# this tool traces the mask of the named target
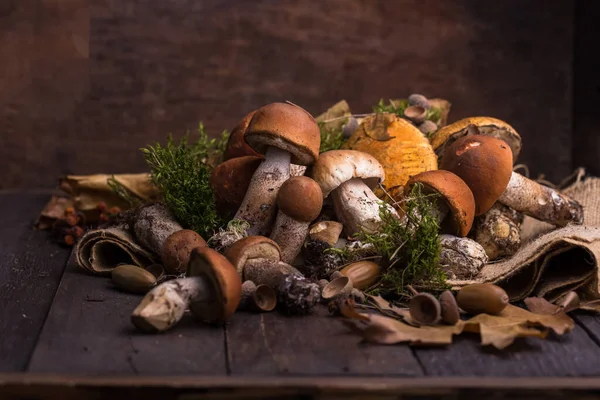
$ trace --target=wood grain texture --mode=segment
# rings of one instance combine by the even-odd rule
[[[226,329],[227,335],[228,363],[232,375],[259,375],[280,376],[284,375],[343,376],[353,375],[370,376],[419,376],[423,374],[422,370],[408,346],[365,345],[338,320],[328,315],[325,307],[318,307],[314,314],[304,317],[286,317],[277,312],[259,314],[240,312],[235,314]]]
[[[61,277],[69,251],[50,241],[46,233],[33,230],[33,222],[49,197],[43,194],[0,193],[0,267],[0,372],[14,372],[24,370],[35,345]]]
[[[226,375],[224,328],[204,325],[186,317],[169,331],[159,335],[139,333],[130,322],[130,314],[143,297],[115,290],[110,279],[90,275],[78,268],[71,256],[51,309],[28,367],[29,372],[70,374],[75,375],[172,375],[185,374]]]
[[[449,2],[406,0],[257,1],[225,0],[190,1],[166,0],[162,2],[101,0],[39,1],[11,2],[0,15],[0,51],[14,56],[0,67],[0,134],[8,143],[0,148],[0,166],[10,173],[0,176],[0,187],[53,186],[61,173],[138,172],[145,169],[139,148],[172,133],[178,138],[204,121],[211,136],[231,127],[249,111],[272,101],[290,100],[317,114],[343,97],[357,113],[367,111],[381,98],[400,97],[416,92],[452,100],[451,120],[474,115],[490,115],[509,121],[522,135],[525,142],[521,162],[528,163],[534,177],[543,172],[552,181],[571,173],[572,3],[543,1]]]
[[[510,347],[502,351],[486,348],[482,348],[478,341],[479,337],[475,335],[455,337],[453,345],[445,349],[417,349],[416,354],[427,375],[438,376],[462,376],[543,377],[587,377],[600,375],[600,365],[597,361],[600,356],[600,349],[583,328],[576,326],[572,332],[563,336],[556,336],[552,334],[545,340],[529,338],[518,340]]]

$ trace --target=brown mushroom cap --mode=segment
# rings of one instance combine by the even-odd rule
[[[241,299],[242,285],[242,281],[236,270],[226,257],[222,255],[218,252],[208,247],[194,248],[191,254],[187,272],[187,277],[202,277],[206,280],[206,284],[211,288],[211,301],[197,301],[191,300],[189,306],[190,310],[194,316],[204,321],[213,323],[222,322],[231,316],[237,308]]]
[[[452,217],[446,218],[442,224],[442,231],[458,236],[463,237],[467,236],[472,227],[475,213],[475,202],[473,194],[468,185],[459,177],[451,172],[443,170],[434,170],[421,173],[415,176],[411,177],[405,188],[405,193],[409,194],[412,187],[415,183],[420,183],[424,185],[424,192],[435,192],[439,193],[451,211]]]
[[[469,128],[472,124],[476,127],[479,134],[498,138],[504,140],[510,147],[513,156],[513,160],[516,160],[520,153],[522,145],[522,141],[520,136],[516,130],[506,122],[496,118],[483,117],[473,117],[465,118],[443,127],[434,133],[430,138],[432,146],[441,162],[448,146],[452,144],[455,140],[470,134]]]
[[[249,236],[236,242],[227,249],[224,253],[225,257],[232,263],[238,272],[239,276],[242,276],[244,266],[249,259],[260,258],[279,261],[281,258],[281,251],[279,245],[269,238],[262,236]]]
[[[295,220],[303,222],[311,222],[317,218],[323,206],[323,194],[319,185],[311,178],[304,176],[292,177],[283,183],[278,192],[277,203],[279,210]]]
[[[275,146],[292,154],[291,163],[302,165],[312,165],[319,156],[320,142],[320,130],[314,118],[306,111],[298,106],[287,103],[271,103],[256,110],[249,124],[244,137],[247,143],[257,152],[265,154],[269,146]]]
[[[383,167],[379,161],[373,156],[367,153],[355,150],[332,150],[320,154],[318,161],[312,168],[312,177],[320,186],[324,197],[327,197],[335,189],[345,182],[354,178],[361,178],[367,186],[372,190],[378,183],[383,182],[385,175]]]
[[[481,215],[488,211],[505,190],[512,175],[513,157],[509,146],[502,140],[494,137],[481,135],[471,135],[458,139],[448,147],[439,168],[452,172],[462,179],[472,191],[475,201],[475,216]]]
[[[232,130],[229,137],[223,157],[224,161],[234,158],[246,156],[253,156],[263,158],[261,154],[257,152],[245,142],[244,136],[249,124],[256,110],[254,110],[243,117]]]
[[[168,236],[163,245],[161,251],[161,257],[165,270],[171,274],[180,274],[186,271],[190,257],[191,252],[194,248],[201,247],[207,247],[207,243],[199,234],[192,230],[186,229],[176,231],[176,232]]]
[[[248,189],[251,180],[254,173],[261,163],[264,158],[253,156],[240,156],[242,157],[232,158],[223,162],[214,168],[211,175],[210,185],[214,193],[216,206],[218,213],[224,217],[232,217],[240,206]]]

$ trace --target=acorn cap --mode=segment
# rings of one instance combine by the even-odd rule
[[[475,201],[475,216],[481,215],[488,211],[505,190],[511,178],[513,162],[512,153],[506,142],[495,137],[480,135],[471,135],[458,139],[448,147],[439,168],[452,172],[462,179],[472,191]]]
[[[253,116],[256,110],[253,110],[242,118],[231,131],[223,156],[224,161],[234,158],[246,156],[253,156],[263,158],[263,156],[250,147],[245,141],[244,136],[248,127],[249,123]]]
[[[425,121],[427,114],[427,110],[423,107],[419,105],[411,105],[404,110],[404,116],[408,119],[417,124],[419,124]]]
[[[195,248],[208,246],[205,240],[195,231],[187,229],[183,229],[175,232],[168,236],[163,245],[161,251],[161,260],[166,271],[171,274],[180,274],[186,271],[190,257],[191,251]]]
[[[215,197],[216,208],[221,216],[233,216],[242,203],[248,189],[251,180],[254,173],[261,163],[264,158],[253,156],[240,156],[242,157],[232,158],[223,162],[215,167],[212,172],[210,181],[210,185]]]
[[[306,111],[298,106],[287,103],[272,103],[257,109],[249,124],[244,137],[247,144],[259,153],[264,154],[270,146],[275,146],[292,154],[291,163],[302,165],[313,165],[319,156],[320,142],[320,130],[314,118]]]
[[[197,301],[191,300],[189,306],[190,310],[194,316],[204,321],[213,323],[222,322],[229,318],[235,311],[240,303],[242,287],[242,281],[236,270],[226,257],[214,250],[207,247],[193,249],[191,254],[187,272],[187,277],[203,277],[211,291],[211,301]]]
[[[335,189],[345,182],[354,178],[362,178],[365,184],[371,189],[384,180],[385,176],[384,170],[381,164],[374,156],[360,151],[352,150],[331,150],[321,154],[317,162],[312,168],[312,177],[320,186],[324,197],[327,197]]]
[[[463,180],[453,173],[445,170],[435,170],[421,173],[411,178],[405,188],[405,193],[408,194],[415,183],[420,183],[424,185],[424,191],[439,193],[449,208],[451,213],[451,218],[446,218],[442,224],[442,231],[445,233],[450,233],[457,236],[463,237],[467,236],[472,227],[475,213],[475,202],[473,194],[469,187]]]
[[[481,116],[483,117],[473,117],[465,118],[445,126],[441,128],[432,135],[430,139],[432,146],[441,161],[446,152],[447,147],[459,138],[472,134],[473,130],[469,130],[469,126],[472,124],[481,135],[496,137],[505,141],[509,146],[513,155],[513,160],[517,160],[522,147],[522,141],[518,132],[510,125],[504,121],[496,118]]]
[[[304,176],[291,177],[283,183],[278,192],[277,203],[279,210],[295,220],[303,222],[311,222],[317,218],[323,206],[323,195],[320,186],[311,178]]]
[[[224,252],[224,256],[233,264],[240,276],[242,276],[244,266],[249,259],[260,258],[279,261],[281,258],[281,251],[279,245],[269,238],[262,236],[249,236],[240,240],[239,240],[232,245]]]

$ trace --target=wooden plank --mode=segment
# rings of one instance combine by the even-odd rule
[[[287,317],[275,312],[260,314],[237,312],[226,329],[229,367],[232,375],[313,375],[317,376],[332,375],[344,376],[351,375],[367,376],[372,375],[421,376],[423,371],[407,346],[392,347],[360,344],[360,339],[352,334],[335,318],[328,316],[326,307],[318,307],[314,314],[306,317]]]
[[[49,198],[47,194],[0,193],[0,271],[0,371],[19,371],[24,369],[30,356],[49,309],[70,251],[50,241],[46,232],[34,231],[33,224],[37,216]]]
[[[71,256],[28,368],[30,372],[100,375],[118,374],[123,375],[168,375],[189,374],[226,375],[225,339],[223,327],[208,326],[186,318],[168,332],[161,334],[145,334],[137,332],[130,321],[130,314],[143,297],[118,291],[113,288],[110,279],[90,275],[79,268]]]
[[[600,375],[600,348],[581,327],[577,326],[570,334],[562,336],[551,335],[545,340],[531,338],[521,339],[517,341],[510,347],[502,351],[483,347],[478,343],[479,337],[474,335],[455,337],[455,341],[451,346],[441,349],[416,349],[416,356],[420,361],[427,375],[440,376],[458,376],[531,377],[577,377],[596,376]]]
[[[598,134],[598,104],[600,104],[600,77],[597,72],[600,68],[600,62],[590,49],[595,48],[600,34],[600,27],[597,20],[597,16],[600,12],[600,3],[596,1],[577,1],[575,12],[574,53],[574,105],[573,110],[574,136],[573,159],[575,167],[583,166],[593,175],[600,176],[600,166],[598,162],[598,154],[600,154],[600,138]]]
[[[593,312],[589,312],[581,310],[576,311],[578,312],[573,313],[574,318],[576,322],[580,325],[597,344],[600,345],[600,315]]]

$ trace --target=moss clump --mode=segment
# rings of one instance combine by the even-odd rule
[[[407,100],[394,100],[396,101],[389,100],[389,103],[386,104],[381,98],[377,105],[373,106],[373,111],[377,113],[392,113],[404,118],[404,111],[410,106]],[[426,114],[426,119],[436,123],[440,120],[441,116],[441,110],[435,107],[431,107]]]
[[[343,132],[343,124],[340,124],[339,127],[332,128],[330,127],[328,128],[324,122],[319,122],[318,125],[320,129],[321,135],[320,153],[332,150],[337,150],[341,148],[346,141]]]
[[[436,194],[427,194],[423,193],[421,184],[415,184],[407,197],[398,203],[406,214],[406,220],[401,220],[394,216],[383,203],[380,207],[380,216],[383,222],[379,231],[375,233],[370,233],[363,230],[355,235],[356,240],[365,245],[372,246],[373,253],[380,258],[379,262],[383,270],[379,285],[371,294],[385,294],[402,297],[410,294],[407,290],[407,286],[435,291],[446,289],[446,277],[438,262],[441,250],[441,246],[438,237],[439,225],[434,212]],[[337,250],[344,257],[346,262],[358,261],[347,249]]]
[[[222,155],[226,145],[229,134],[224,131],[219,138],[209,139],[201,122],[197,131],[198,137],[194,143],[189,143],[189,131],[180,141],[175,142],[171,135],[168,136],[167,142],[164,146],[158,143],[141,149],[150,171],[153,183],[159,188],[164,203],[182,225],[197,232],[204,237],[210,237],[220,227],[226,223],[216,213],[214,194],[209,184],[212,168],[222,160]]]

